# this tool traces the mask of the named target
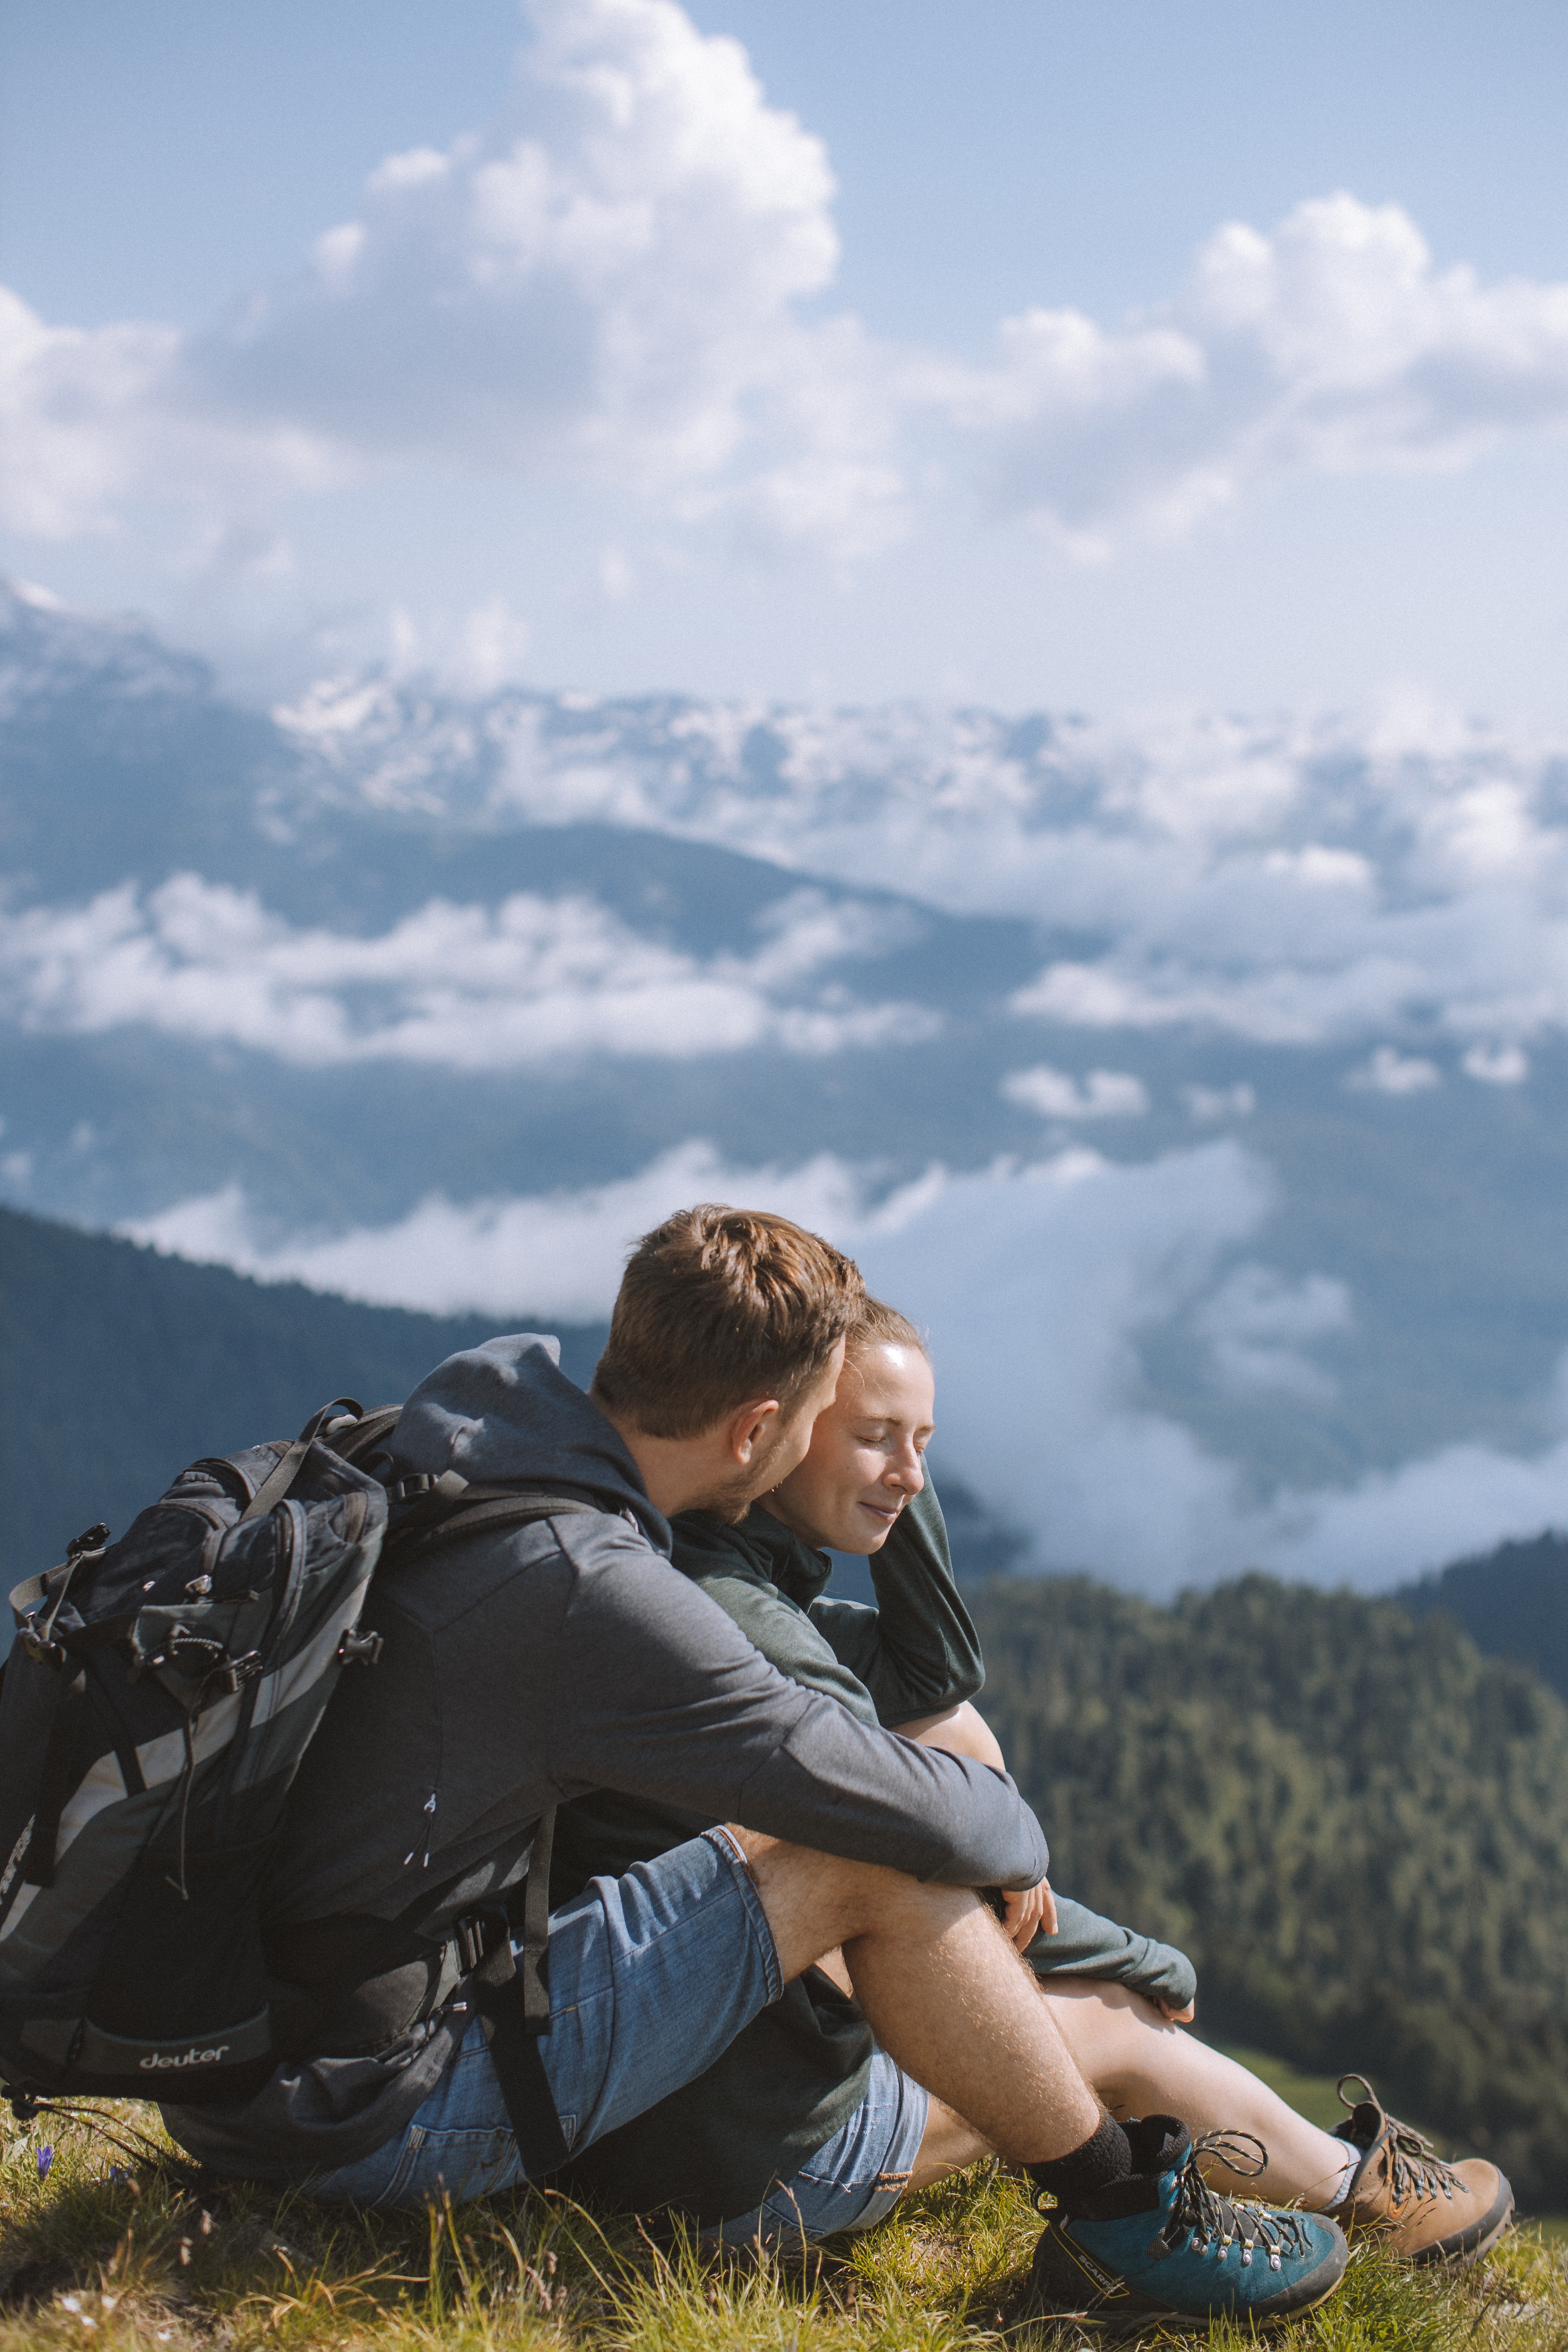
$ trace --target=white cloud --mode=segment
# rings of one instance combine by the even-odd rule
[[[905,532],[916,508],[948,510],[954,478],[969,482],[986,515],[1026,519],[1071,552],[1102,557],[1132,538],[1177,534],[1276,477],[1454,469],[1508,436],[1559,433],[1568,422],[1568,286],[1438,266],[1406,213],[1344,193],[1305,200],[1268,230],[1230,221],[1201,247],[1187,281],[1157,310],[1119,323],[1037,306],[1001,321],[988,361],[894,343],[825,304],[838,266],[833,177],[822,140],[767,98],[737,40],[701,34],[675,0],[527,0],[530,31],[510,90],[481,130],[386,157],[368,176],[354,217],[322,228],[294,278],[237,296],[226,322],[196,335],[132,320],[89,331],[43,321],[13,294],[0,294],[0,512],[18,531],[47,539],[133,525],[177,540],[187,565],[234,534],[275,545],[266,511],[282,495],[430,469],[584,488],[640,513],[723,547],[805,545],[841,560],[874,555]],[[605,583],[631,576],[616,556]]]
[[[1308,1400],[1323,1396],[1325,1376],[1305,1350],[1352,1328],[1344,1286],[1316,1274],[1293,1282],[1258,1262],[1231,1263],[1276,1205],[1268,1170],[1231,1140],[1217,1141],[1136,1166],[1113,1164],[1079,1147],[1032,1166],[1007,1161],[964,1175],[938,1168],[885,1196],[870,1172],[825,1153],[800,1166],[736,1166],[705,1142],[686,1143],[630,1177],[574,1191],[461,1202],[434,1195],[394,1224],[318,1236],[268,1235],[237,1183],[121,1228],[137,1240],[270,1279],[293,1279],[374,1302],[552,1322],[605,1318],[629,1244],[674,1208],[704,1198],[774,1209],[828,1234],[856,1255],[871,1286],[930,1328],[938,1380],[936,1460],[1033,1538],[1037,1564],[1086,1569],[1160,1595],[1260,1563],[1284,1573],[1380,1589],[1464,1551],[1568,1519],[1568,1439],[1529,1457],[1475,1444],[1452,1445],[1344,1488],[1286,1492],[1264,1505],[1248,1499],[1238,1472],[1148,1401],[1138,1350],[1145,1334],[1191,1317],[1225,1381]]]
[[[0,404],[16,429],[7,515],[17,530],[53,534],[100,521],[112,498],[131,490],[249,509],[277,489],[339,484],[408,465],[611,487],[700,524],[722,509],[752,533],[864,553],[903,527],[881,361],[849,320],[804,315],[835,274],[834,183],[821,142],[764,97],[739,42],[700,34],[673,0],[529,0],[531,31],[510,97],[483,131],[387,158],[369,175],[357,217],[322,232],[301,275],[239,301],[230,322],[196,337],[132,324],[88,334],[45,326],[11,297],[0,320]]]
[[[1047,1065],[1040,1065],[1005,1076],[999,1087],[1004,1097],[1049,1118],[1082,1120],[1146,1115],[1150,1108],[1147,1091],[1142,1081],[1131,1074],[1095,1068],[1080,1081]]]
[[[1032,310],[1004,322],[991,367],[935,373],[929,392],[987,450],[989,495],[996,510],[1027,515],[1069,546],[1102,553],[1129,530],[1171,537],[1267,478],[1290,473],[1341,475],[1453,469],[1511,433],[1561,430],[1568,421],[1568,285],[1511,279],[1487,286],[1464,264],[1439,270],[1415,222],[1396,205],[1369,205],[1345,192],[1300,203],[1268,234],[1237,221],[1221,226],[1200,251],[1190,281],[1159,319],[1107,330],[1077,311]]]
[[[1299,1495],[1283,1500],[1275,1513],[1278,1531],[1268,1558],[1284,1573],[1376,1591],[1470,1553],[1485,1551],[1505,1538],[1532,1536],[1550,1527],[1568,1526],[1568,1441],[1561,1441],[1535,1455],[1514,1455],[1480,1444],[1459,1444],[1365,1478],[1343,1493]]]
[[[1257,1107],[1257,1095],[1252,1086],[1244,1081],[1224,1087],[1215,1087],[1194,1084],[1185,1086],[1180,1090],[1191,1118],[1196,1123],[1209,1123],[1251,1116]]]
[[[1507,1086],[1520,1085],[1528,1078],[1530,1068],[1529,1057],[1518,1045],[1492,1045],[1478,1043],[1468,1049],[1462,1056],[1461,1066],[1468,1076],[1487,1084]]]
[[[1442,1075],[1436,1065],[1424,1056],[1404,1055],[1385,1044],[1375,1048],[1367,1064],[1352,1072],[1346,1081],[1353,1089],[1380,1093],[1394,1097],[1405,1097],[1427,1091],[1442,1085]]]
[[[133,1238],[188,1257],[226,1264],[265,1279],[292,1279],[375,1304],[400,1304],[440,1314],[475,1311],[582,1322],[606,1317],[630,1244],[678,1207],[703,1198],[742,1198],[816,1226],[841,1224],[858,1209],[859,1188],[852,1173],[826,1156],[793,1171],[728,1169],[710,1146],[693,1142],[664,1155],[636,1176],[594,1187],[523,1199],[486,1200],[461,1205],[434,1195],[394,1225],[327,1238],[268,1244],[258,1237],[242,1190],[236,1184],[121,1228]]]
[[[639,937],[592,899],[514,893],[492,908],[433,898],[380,935],[361,936],[293,927],[250,894],[185,873],[143,895],[129,883],[79,908],[43,907],[0,918],[0,988],[12,1018],[35,1030],[92,1034],[142,1023],[173,1035],[241,1045],[307,1066],[395,1059],[466,1071],[501,1070],[593,1053],[679,1058],[768,1045],[805,1055],[931,1035],[939,1021],[923,1007],[862,1003],[822,976],[828,968],[886,945],[899,919],[804,889],[772,908],[754,953],[703,960]]]
[[[1312,1340],[1349,1331],[1353,1321],[1348,1287],[1340,1279],[1313,1274],[1292,1285],[1263,1265],[1245,1264],[1235,1268],[1194,1314],[1194,1328],[1210,1347],[1220,1384],[1244,1398],[1263,1391],[1318,1401],[1332,1396],[1335,1384],[1301,1349]]]
[[[380,677],[327,679],[277,717],[311,764],[309,791],[351,805],[439,811],[456,823],[613,824],[721,845],[845,885],[897,890],[954,912],[1012,915],[1077,939],[1011,998],[1016,1014],[1074,1029],[1196,1030],[1277,1045],[1408,1045],[1441,1035],[1463,1055],[1506,1058],[1568,1025],[1568,744],[1396,706],[1342,718],[1255,719],[1174,714],[1118,724],[895,708],[847,712],[742,704],[613,702],[518,693],[467,709]]]
[[[237,1185],[124,1227],[134,1238],[268,1278],[295,1278],[374,1302],[578,1320],[606,1315],[629,1242],[677,1206],[704,1197],[777,1209],[830,1234],[856,1253],[873,1287],[931,1327],[939,1376],[942,1457],[1038,1538],[1044,1559],[1100,1565],[1129,1580],[1160,1587],[1237,1554],[1233,1470],[1140,1402],[1136,1339],[1199,1294],[1224,1250],[1253,1231],[1270,1202],[1268,1180],[1258,1163],[1226,1141],[1137,1168],[1114,1167],[1080,1148],[1030,1168],[1006,1162],[968,1176],[938,1170],[879,1200],[870,1173],[825,1154],[797,1169],[735,1167],[701,1142],[666,1154],[635,1177],[573,1192],[465,1203],[433,1197],[393,1226],[316,1238],[267,1239]]]

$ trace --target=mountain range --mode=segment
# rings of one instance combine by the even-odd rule
[[[943,1458],[1013,1559],[1162,1591],[1252,1564],[1377,1587],[1568,1519],[1568,1066],[1563,919],[1568,898],[1568,765],[1556,748],[1412,713],[1302,719],[1183,717],[1121,724],[968,710],[815,711],[505,689],[479,698],[392,673],[326,679],[270,712],[247,707],[146,631],[11,590],[0,601],[0,1198],[14,1207],[371,1306],[489,1323],[601,1324],[627,1240],[683,1199],[742,1197],[828,1229],[932,1336]]]

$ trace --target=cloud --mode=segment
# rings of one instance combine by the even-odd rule
[[[1026,516],[1079,551],[1103,554],[1128,530],[1172,538],[1264,480],[1288,474],[1348,475],[1452,470],[1510,435],[1560,430],[1568,423],[1568,285],[1516,278],[1487,285],[1465,264],[1439,270],[1416,225],[1398,205],[1369,205],[1345,192],[1300,203],[1268,233],[1237,221],[1223,225],[1199,251],[1190,280],[1159,317],[1109,330],[1077,311],[1034,309],[1004,321],[990,367],[935,373],[930,392],[986,453],[985,479],[994,510]]]
[[[1462,1056],[1461,1066],[1468,1076],[1481,1082],[1493,1085],[1512,1086],[1523,1083],[1530,1076],[1529,1056],[1517,1045],[1492,1045],[1478,1043],[1468,1049]]]
[[[1301,1351],[1307,1342],[1348,1332],[1353,1323],[1349,1289],[1342,1281],[1318,1274],[1292,1285],[1263,1265],[1247,1264],[1235,1267],[1193,1317],[1195,1330],[1209,1345],[1221,1385],[1244,1398],[1263,1391],[1320,1402],[1334,1394],[1334,1382]]]
[[[0,918],[0,998],[13,1019],[34,1031],[94,1034],[141,1023],[171,1035],[240,1045],[308,1066],[374,1060],[422,1063],[466,1072],[504,1070],[595,1053],[679,1059],[764,1046],[805,1055],[931,1036],[940,1018],[918,1005],[862,1003],[823,976],[829,968],[887,946],[899,918],[803,889],[770,909],[754,953],[703,960],[638,936],[592,899],[514,893],[491,908],[433,898],[378,936],[297,929],[247,893],[185,873],[144,894],[129,883],[78,908],[39,907]]]
[[[90,335],[45,325],[13,299],[0,317],[1,390],[18,436],[6,512],[15,528],[53,534],[92,526],[129,489],[244,505],[302,484],[332,487],[412,466],[610,487],[701,525],[721,509],[749,532],[863,554],[903,528],[879,360],[850,319],[806,315],[837,268],[832,176],[821,141],[766,99],[738,41],[700,33],[674,0],[529,0],[531,33],[510,95],[484,130],[388,157],[369,175],[356,216],[324,230],[295,278],[244,296],[222,326],[183,338],[165,328],[125,324]]]
[[[1379,1093],[1398,1097],[1435,1089],[1442,1084],[1442,1075],[1436,1064],[1423,1056],[1403,1055],[1388,1045],[1377,1046],[1365,1066],[1352,1072],[1346,1082],[1352,1089]]]
[[[1120,723],[900,708],[837,711],[662,699],[605,701],[512,693],[475,707],[431,697],[391,677],[326,679],[276,716],[306,763],[300,797],[363,809],[421,811],[470,825],[608,824],[712,844],[849,886],[892,889],[957,913],[1015,916],[1074,940],[1010,998],[1017,1017],[1070,1029],[1198,1032],[1274,1045],[1427,1048],[1439,1039],[1522,1082],[1531,1041],[1568,1030],[1568,744],[1397,705],[1340,717],[1249,719],[1177,714]]]
[[[1150,1107],[1148,1094],[1142,1081],[1131,1074],[1095,1068],[1081,1081],[1046,1064],[1005,1076],[999,1087],[1004,1097],[1048,1118],[1078,1121],[1147,1115]]]
[[[489,1199],[461,1204],[432,1195],[397,1223],[318,1239],[266,1241],[237,1183],[121,1228],[132,1238],[198,1261],[223,1263],[267,1280],[292,1279],[374,1304],[399,1304],[441,1314],[472,1311],[586,1322],[607,1318],[630,1244],[677,1208],[702,1199],[729,1200],[784,1213],[816,1229],[857,1229],[864,1221],[865,1180],[829,1154],[795,1168],[732,1166],[707,1143],[693,1140],[662,1155],[631,1178],[537,1196]]]
[[[1276,1514],[1279,1529],[1269,1559],[1284,1572],[1314,1580],[1382,1589],[1470,1553],[1485,1551],[1506,1537],[1523,1537],[1568,1524],[1568,1440],[1563,1440],[1534,1455],[1514,1455],[1480,1444],[1459,1444],[1368,1477],[1344,1492],[1283,1497]]]
[[[856,1255],[871,1286],[930,1329],[938,1381],[936,1459],[1031,1538],[1035,1566],[1085,1569],[1156,1595],[1260,1564],[1287,1574],[1380,1590],[1467,1550],[1568,1519],[1568,1440],[1557,1436],[1534,1456],[1459,1443],[1341,1488],[1283,1491],[1259,1503],[1237,1469],[1149,1400],[1139,1351],[1146,1337],[1182,1320],[1208,1346],[1221,1382],[1318,1402],[1330,1383],[1308,1350],[1352,1328],[1346,1286],[1321,1274],[1289,1278],[1241,1252],[1276,1206],[1270,1172],[1256,1156],[1226,1139],[1136,1165],[1115,1164],[1079,1146],[1042,1161],[955,1173],[939,1166],[888,1192],[874,1171],[824,1153],[802,1164],[740,1165],[701,1140],[680,1145],[629,1177],[578,1189],[461,1202],[434,1194],[393,1224],[311,1236],[269,1234],[237,1183],[121,1227],[135,1240],[269,1279],[292,1279],[373,1302],[549,1323],[605,1318],[630,1243],[678,1206],[706,1198],[776,1210],[830,1235]]]
[[[1208,1123],[1250,1116],[1257,1108],[1256,1089],[1248,1084],[1238,1082],[1227,1087],[1216,1087],[1194,1084],[1182,1087],[1181,1094],[1191,1118],[1196,1123]]]
[[[392,1226],[316,1238],[266,1238],[237,1185],[122,1228],[135,1238],[268,1278],[293,1278],[375,1302],[583,1321],[607,1314],[628,1243],[676,1207],[702,1197],[782,1210],[855,1251],[873,1287],[931,1327],[939,1375],[942,1457],[1038,1539],[1044,1559],[1100,1566],[1130,1581],[1159,1585],[1232,1557],[1235,1472],[1140,1401],[1138,1337],[1199,1295],[1223,1253],[1253,1232],[1272,1200],[1268,1172],[1229,1141],[1133,1168],[1115,1167],[1079,1147],[1031,1167],[1007,1162],[965,1176],[937,1168],[884,1197],[872,1172],[824,1154],[797,1168],[738,1166],[698,1141],[664,1155],[633,1178],[568,1192],[462,1203],[433,1197]]]
[[[1029,308],[1000,322],[987,359],[891,341],[828,302],[838,263],[834,179],[823,141],[767,97],[737,40],[700,33],[675,0],[526,0],[529,36],[506,97],[480,130],[387,156],[368,177],[353,217],[323,227],[293,278],[237,294],[225,320],[195,334],[143,320],[86,331],[41,320],[13,294],[0,293],[0,514],[16,531],[48,540],[132,527],[177,541],[183,560],[237,579],[275,577],[290,558],[268,515],[280,499],[420,470],[575,488],[626,509],[606,518],[612,541],[636,511],[721,553],[805,545],[839,562],[874,557],[968,485],[970,516],[1027,522],[1070,553],[1101,559],[1135,540],[1175,537],[1276,478],[1454,469],[1509,437],[1560,433],[1568,419],[1568,286],[1438,266],[1407,214],[1342,193],[1304,200],[1270,228],[1224,223],[1199,250],[1186,282],[1151,313],[1108,324],[1072,309]],[[603,575],[611,596],[632,573],[613,548]]]

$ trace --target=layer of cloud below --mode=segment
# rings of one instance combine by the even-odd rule
[[[1272,1203],[1268,1171],[1229,1139],[1127,1168],[1079,1148],[1041,1163],[955,1176],[941,1169],[880,1200],[864,1173],[826,1154],[798,1167],[738,1168],[697,1141],[666,1154],[634,1177],[570,1193],[458,1203],[433,1196],[395,1225],[311,1240],[263,1239],[237,1185],[125,1228],[157,1247],[381,1303],[581,1322],[607,1313],[627,1244],[676,1205],[707,1197],[778,1209],[830,1234],[856,1253],[873,1287],[929,1327],[939,1379],[938,1458],[1032,1538],[1041,1564],[1085,1568],[1152,1593],[1254,1565],[1375,1589],[1491,1541],[1568,1518],[1568,1438],[1531,1458],[1463,1444],[1340,1490],[1282,1495],[1265,1509],[1246,1504],[1237,1472],[1142,1397],[1137,1349],[1141,1334],[1190,1308],[1221,1379],[1264,1381],[1282,1393],[1319,1394],[1328,1377],[1310,1349],[1348,1327],[1353,1307],[1342,1285],[1320,1276],[1294,1284],[1252,1261],[1224,1268],[1257,1231]]]
[[[511,693],[483,703],[444,702],[384,677],[326,680],[276,717],[308,764],[309,792],[331,803],[437,813],[457,823],[605,824],[720,845],[850,887],[891,888],[956,913],[1019,916],[1094,943],[1057,954],[1009,1000],[1023,1062],[1035,1022],[1090,1032],[1196,1030],[1269,1046],[1343,1045],[1369,1051],[1364,1084],[1384,1096],[1430,1089],[1436,1038],[1467,1080],[1504,1087],[1529,1077],[1529,1043],[1568,1026],[1568,745],[1458,719],[1417,702],[1311,719],[1173,715],[1117,724],[893,707],[846,712],[730,703],[582,701]],[[1428,1050],[1400,1050],[1402,1031]]]
[[[863,1004],[824,974],[847,959],[877,952],[897,929],[897,918],[804,889],[772,908],[755,953],[703,960],[638,937],[593,899],[513,894],[493,908],[433,899],[382,934],[366,938],[294,927],[250,895],[185,873],[144,895],[128,884],[78,908],[40,907],[0,918],[0,1002],[12,1020],[31,1030],[89,1034],[137,1024],[187,1039],[237,1045],[304,1066],[401,1059],[472,1074],[597,1053],[677,1059],[769,1045],[803,1055],[932,1035],[940,1023],[928,1010],[896,1003]]]

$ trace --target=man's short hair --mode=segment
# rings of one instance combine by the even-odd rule
[[[640,1239],[627,1264],[613,1313],[609,1339],[594,1375],[593,1394],[646,1435],[673,1439],[696,1437],[748,1401],[775,1398],[785,1413],[821,1374],[864,1299],[864,1283],[855,1264],[824,1239],[775,1214],[703,1203],[675,1214]]]

